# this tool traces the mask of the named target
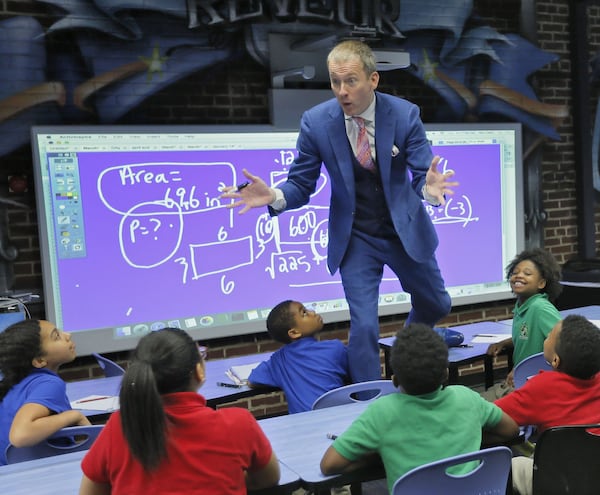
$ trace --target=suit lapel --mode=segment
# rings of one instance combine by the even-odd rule
[[[383,184],[388,184],[390,173],[392,148],[394,144],[394,118],[391,106],[382,98],[376,93],[377,97],[375,123],[375,140],[377,159],[377,164],[379,168],[381,177]]]
[[[354,198],[355,190],[355,185],[353,167],[353,161],[351,151],[346,132],[345,122],[343,113],[339,105],[336,105],[337,108],[329,113],[330,120],[327,126],[327,131],[336,159],[336,163],[343,178],[348,192],[351,198]]]

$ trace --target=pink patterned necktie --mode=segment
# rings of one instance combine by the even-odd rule
[[[372,172],[375,170],[375,164],[372,157],[364,119],[361,117],[353,117],[354,120],[359,128],[356,146],[356,157],[362,167]]]

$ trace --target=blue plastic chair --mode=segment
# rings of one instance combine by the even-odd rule
[[[413,469],[399,478],[394,484],[392,490],[392,495],[414,495],[433,494],[456,495],[478,494],[495,495],[505,495],[510,471],[512,454],[510,449],[504,446],[500,446],[455,456],[429,463]],[[447,473],[447,468],[471,461],[480,461],[480,464],[469,473],[457,475]]]
[[[312,410],[325,408],[355,402],[360,402],[371,401],[388,394],[395,392],[399,392],[399,389],[393,385],[392,380],[372,380],[374,381],[360,382],[340,387],[327,392],[316,399],[312,406]],[[370,398],[366,399],[362,399],[365,395],[361,395],[357,397],[357,393],[364,393]]]
[[[360,382],[340,387],[324,393],[320,397],[316,399],[312,406],[312,410],[321,409],[349,403],[360,402],[370,402],[384,395],[400,391],[393,384],[392,380],[374,380],[372,381]],[[356,482],[351,485],[351,493],[362,493],[360,482]]]
[[[93,355],[97,361],[99,366],[102,368],[106,377],[121,376],[125,373],[123,368],[113,361],[97,353],[93,353]]]
[[[546,361],[542,352],[533,355],[526,358],[515,366],[513,374],[513,377],[515,388],[520,388],[531,377],[537,374],[541,370],[545,370],[552,371],[553,369],[551,365]]]
[[[16,447],[9,444],[5,452],[8,465],[10,464],[79,451],[88,450],[96,439],[104,425],[90,425],[88,426],[81,426],[67,427],[60,430],[52,435],[47,439],[35,445],[26,447]]]
[[[542,352],[529,356],[515,366],[513,373],[513,379],[515,388],[519,388],[524,385],[529,378],[538,374],[540,370],[553,370],[552,366],[546,361]],[[536,428],[532,425],[528,425],[523,428],[523,436],[526,441],[535,436]]]

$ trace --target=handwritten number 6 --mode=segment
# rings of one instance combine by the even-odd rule
[[[221,276],[221,289],[223,293],[227,295],[232,293],[235,287],[235,282],[231,281],[230,282],[226,282],[225,276]]]

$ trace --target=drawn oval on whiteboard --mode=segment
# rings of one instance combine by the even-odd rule
[[[320,222],[315,228],[312,233],[310,245],[314,260],[318,263],[327,259],[328,239],[328,219],[327,219]]]
[[[119,241],[122,256],[129,265],[135,268],[153,268],[166,262],[176,253],[180,246],[183,233],[183,215],[181,209],[176,205],[172,204],[168,206],[161,202],[147,202],[136,205],[123,216],[119,226]]]

